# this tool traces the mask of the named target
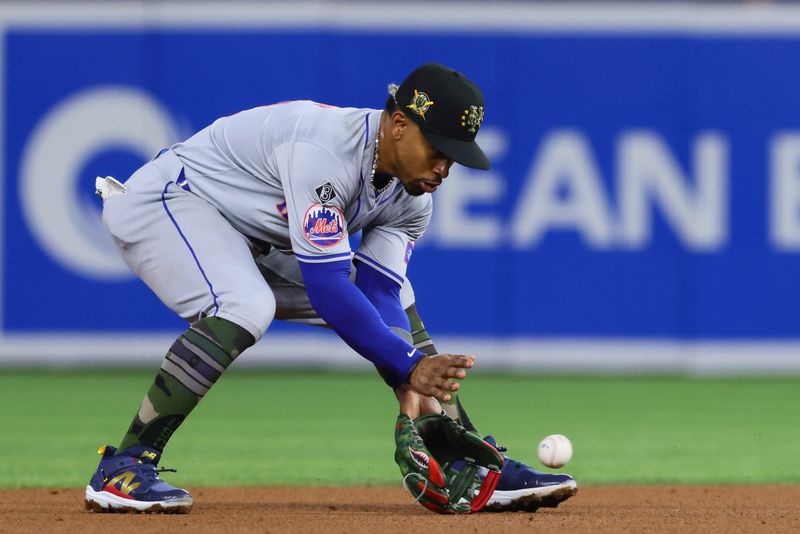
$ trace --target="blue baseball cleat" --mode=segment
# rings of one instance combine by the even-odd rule
[[[577,493],[577,483],[572,476],[565,474],[553,474],[540,472],[535,470],[523,463],[512,459],[506,456],[498,485],[483,510],[496,512],[509,511],[520,511],[535,512],[539,507],[554,508]],[[497,447],[495,439],[491,436],[485,436],[485,440],[503,453],[508,449],[502,447]]]
[[[102,456],[98,467],[86,489],[85,498],[86,509],[98,512],[189,513],[193,503],[191,495],[186,490],[174,487],[160,479],[159,472],[176,470],[172,469],[156,469],[161,454],[155,450],[142,446],[136,446],[120,451],[109,445],[99,448],[98,453]]]

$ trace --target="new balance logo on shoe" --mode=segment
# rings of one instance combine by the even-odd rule
[[[115,489],[119,492],[126,496],[128,496],[131,492],[139,487],[142,483],[133,483],[136,475],[130,470],[115,477],[109,481],[105,489],[107,491]],[[114,487],[118,482],[120,485],[118,489]]]

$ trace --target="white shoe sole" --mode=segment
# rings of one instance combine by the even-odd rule
[[[85,506],[87,510],[92,510],[96,512],[113,512],[166,513],[181,514],[190,512],[193,502],[191,497],[166,501],[144,502],[131,499],[126,499],[105,491],[94,491],[91,486],[87,486],[85,496]]]
[[[554,508],[577,493],[577,482],[572,480],[560,484],[551,486],[510,491],[495,490],[484,509],[488,511],[527,511],[532,512],[541,507]]]

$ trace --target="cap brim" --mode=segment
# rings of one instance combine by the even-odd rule
[[[447,137],[427,131],[421,127],[422,132],[425,137],[433,146],[451,159],[460,164],[472,168],[486,170],[490,169],[490,161],[479,146],[475,141],[464,141]]]

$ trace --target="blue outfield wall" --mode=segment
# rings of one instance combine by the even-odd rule
[[[127,176],[161,146],[184,138],[222,115],[282,100],[309,99],[341,106],[382,107],[387,83],[398,82],[416,65],[433,59],[463,71],[484,89],[487,115],[479,139],[494,163],[491,172],[456,169],[435,197],[435,220],[416,248],[409,271],[426,324],[435,335],[493,340],[665,340],[673,342],[791,342],[800,338],[800,190],[800,34],[736,33],[493,31],[414,32],[292,28],[40,28],[10,24],[4,34],[3,146],[2,333],[44,339],[51,333],[85,335],[123,333],[140,335],[176,333],[182,325],[126,270],[101,226],[92,184],[96,175]]]

